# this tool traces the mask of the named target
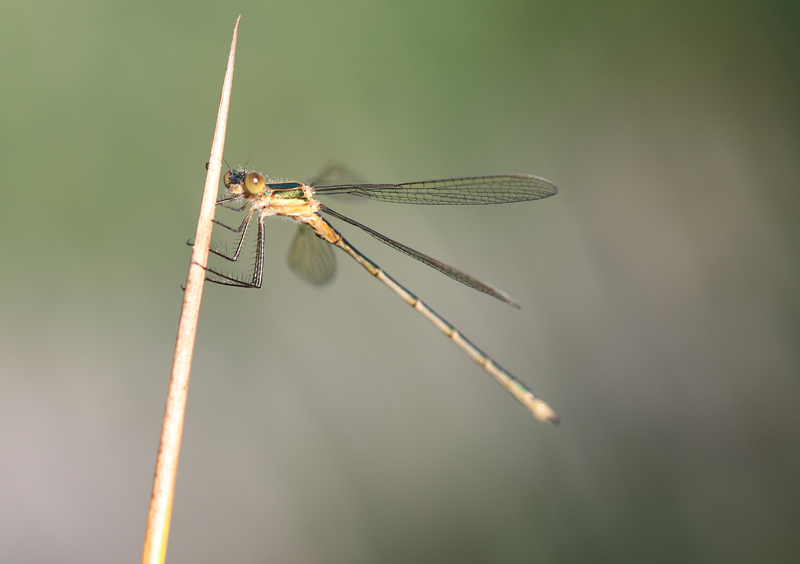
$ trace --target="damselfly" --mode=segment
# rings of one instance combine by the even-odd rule
[[[339,247],[421,314],[496,380],[538,419],[557,426],[559,420],[555,412],[529,389],[464,337],[458,330],[351,245],[319,212],[325,214],[361,229],[373,237],[460,282],[518,308],[518,304],[507,294],[465,273],[404,245],[334,211],[316,199],[317,195],[367,198],[378,201],[410,204],[471,205],[510,203],[541,199],[557,193],[557,188],[549,180],[529,175],[502,175],[458,178],[397,184],[370,184],[357,182],[354,175],[338,164],[333,164],[307,183],[288,181],[269,181],[256,171],[231,169],[223,175],[227,193],[216,204],[246,214],[239,227],[231,227],[214,220],[217,224],[239,235],[235,251],[231,255],[217,247],[210,248],[212,253],[229,261],[237,261],[243,248],[248,231],[255,217],[257,225],[257,232],[254,269],[248,280],[207,268],[207,280],[219,284],[244,288],[258,288],[262,287],[265,243],[264,222],[268,217],[283,217],[298,222],[299,228],[291,248],[289,259],[290,267],[302,278],[317,285],[327,282],[335,273],[336,263],[331,245]]]

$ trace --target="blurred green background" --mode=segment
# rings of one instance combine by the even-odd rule
[[[394,182],[509,172],[540,174],[559,185],[559,195],[537,203],[471,208],[338,204],[332,207],[394,238],[505,289],[523,305],[519,312],[450,280],[344,225],[347,238],[550,402],[564,421],[557,430],[539,423],[448,341],[341,252],[335,283],[317,290],[293,276],[284,262],[294,226],[270,223],[264,290],[205,287],[168,553],[168,562],[799,562],[800,558],[800,220],[800,6],[787,1],[574,2],[411,1],[175,3],[32,2],[0,7],[2,203],[0,212],[0,563],[136,562],[140,555],[177,321],[220,90],[234,20],[243,16],[225,158],[279,178],[308,179],[331,157],[345,161],[373,181]]]

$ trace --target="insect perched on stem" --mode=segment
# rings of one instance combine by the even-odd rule
[[[271,182],[255,171],[230,169],[223,175],[227,193],[216,204],[246,215],[237,228],[214,222],[240,236],[234,253],[229,254],[218,248],[211,248],[212,253],[229,261],[238,260],[254,218],[257,225],[255,264],[250,279],[241,279],[207,267],[207,280],[219,284],[244,288],[258,288],[262,287],[265,243],[264,222],[268,217],[284,217],[300,224],[289,255],[290,266],[299,276],[313,284],[325,284],[333,275],[337,266],[332,246],[339,247],[421,314],[496,380],[538,419],[557,426],[559,420],[554,411],[523,384],[497,364],[462,335],[458,330],[351,245],[320,213],[321,212],[363,230],[376,239],[466,285],[518,308],[518,304],[507,294],[465,273],[404,245],[334,211],[315,198],[319,196],[357,197],[387,202],[429,205],[473,205],[511,203],[541,199],[557,193],[557,188],[549,180],[529,175],[505,175],[470,177],[396,184],[369,184],[357,181],[356,176],[337,164],[333,164],[308,183],[289,181]]]

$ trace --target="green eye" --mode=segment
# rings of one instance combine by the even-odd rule
[[[263,193],[265,185],[265,181],[264,177],[260,174],[255,172],[251,172],[245,177],[244,182],[244,186],[248,193],[252,195],[257,195]]]

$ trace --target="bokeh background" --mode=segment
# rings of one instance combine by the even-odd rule
[[[557,430],[539,423],[433,328],[340,252],[337,280],[317,290],[293,276],[284,262],[294,226],[270,223],[265,288],[255,292],[207,285],[201,315],[168,556],[168,562],[800,562],[800,220],[800,7],[788,0],[624,1],[373,1],[65,3],[34,1],[0,7],[0,189],[0,563],[137,562],[140,554],[179,309],[231,32],[237,14],[243,14],[226,153],[231,165],[247,163],[277,178],[308,179],[331,157],[347,162],[371,180],[395,182],[503,172],[534,173],[554,180],[561,192],[536,203],[474,208],[335,204],[334,208],[388,235],[503,288],[523,304],[520,312],[468,289],[343,225],[347,238],[550,402],[564,420]]]

